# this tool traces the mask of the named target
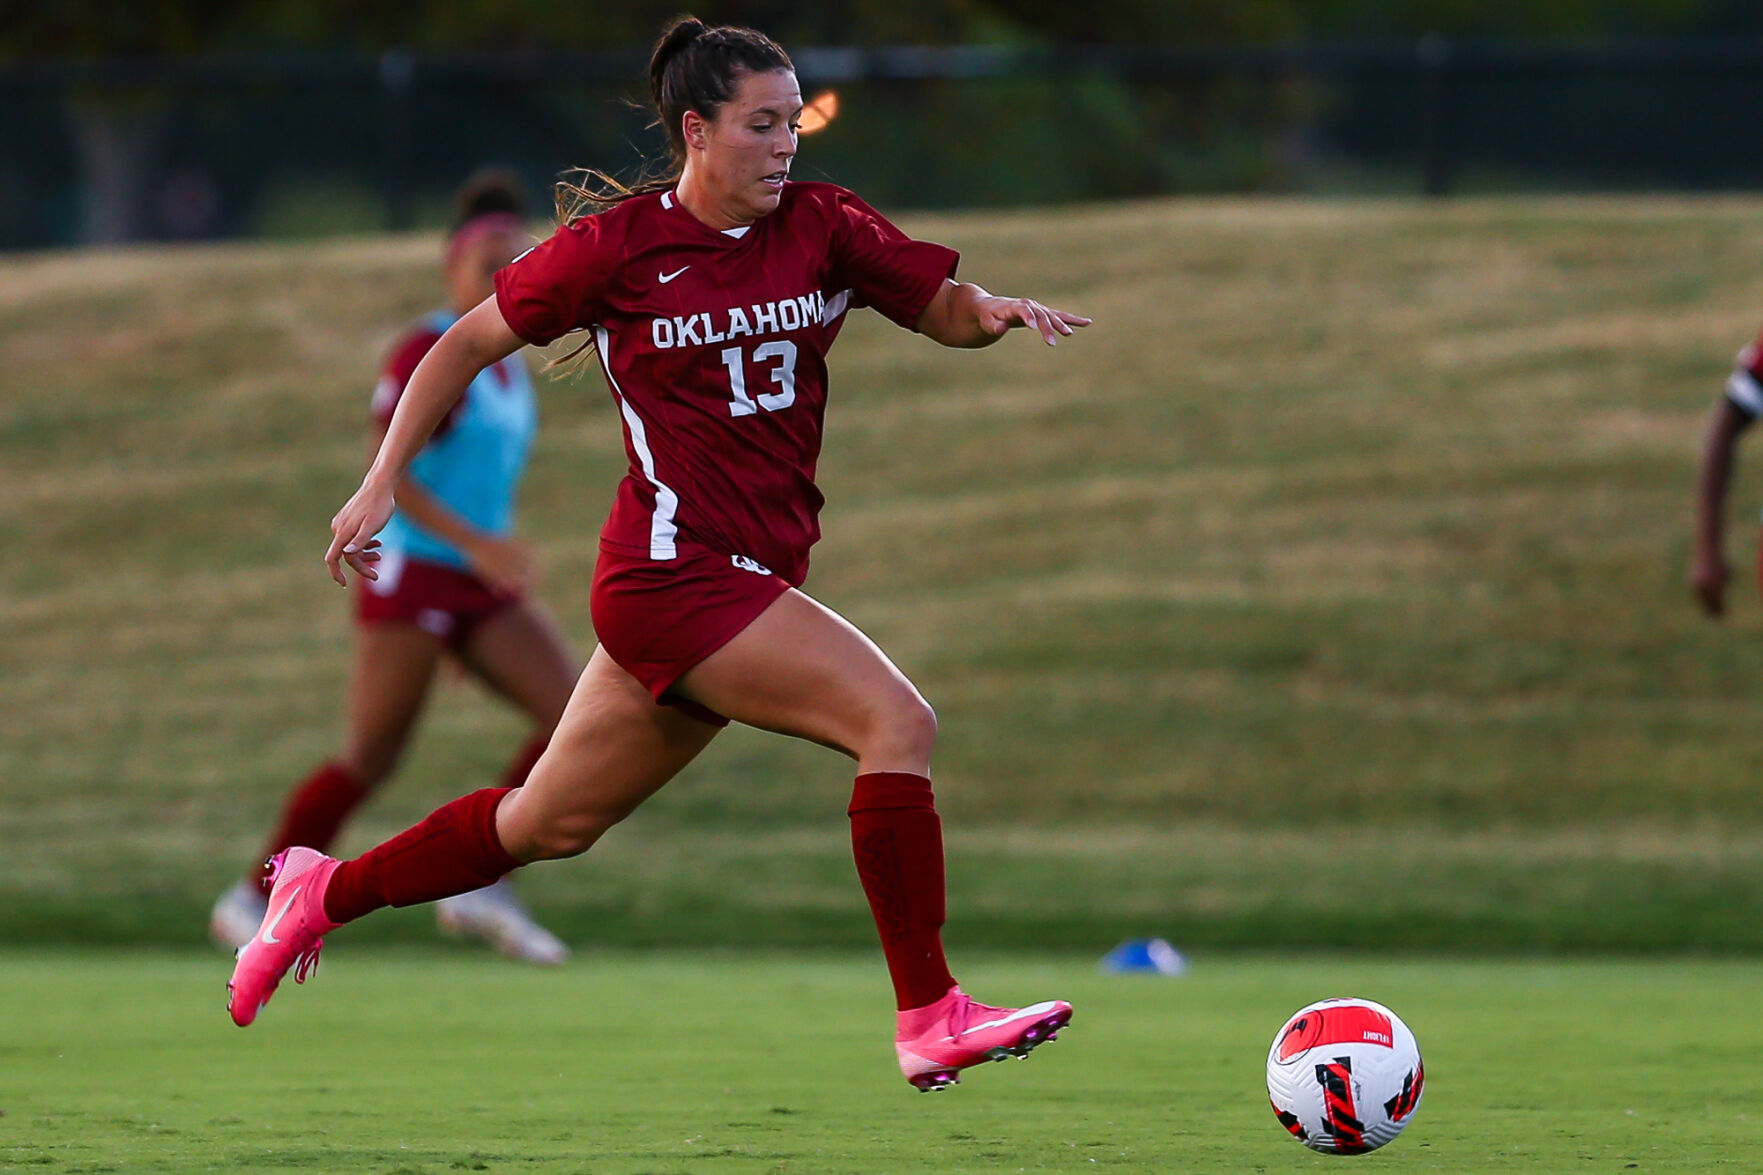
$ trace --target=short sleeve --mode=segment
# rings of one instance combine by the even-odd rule
[[[439,333],[427,326],[420,326],[408,332],[389,352],[375,387],[371,402],[372,418],[381,425],[389,424],[398,403],[410,379],[421,360],[441,337]]]
[[[842,287],[853,290],[862,303],[872,306],[898,325],[913,330],[920,315],[946,280],[953,277],[959,262],[959,253],[942,245],[912,239],[854,194],[840,190],[835,198],[832,237],[833,280]]]
[[[1763,417],[1763,365],[1763,336],[1741,350],[1736,358],[1735,365],[1726,385],[1726,398],[1749,418]]]
[[[494,275],[494,284],[499,311],[512,331],[529,344],[544,346],[569,332],[585,327],[600,319],[606,287],[618,260],[610,255],[602,218],[590,215],[558,229],[549,239],[523,254]]]

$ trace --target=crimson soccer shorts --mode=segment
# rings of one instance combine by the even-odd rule
[[[792,585],[749,558],[718,553],[692,544],[679,543],[675,559],[662,561],[600,549],[590,599],[595,633],[611,658],[640,682],[659,703],[674,705],[704,720],[725,723],[726,719],[699,705],[668,695],[678,679],[741,632]]]
[[[357,597],[357,622],[362,624],[409,623],[443,640],[451,649],[461,650],[472,634],[485,622],[522,599],[520,593],[500,592],[470,573],[441,564],[407,558],[391,552],[377,566],[380,579],[358,581],[364,589]]]

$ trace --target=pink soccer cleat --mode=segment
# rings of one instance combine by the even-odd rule
[[[337,926],[324,914],[323,897],[339,861],[310,848],[296,847],[282,851],[270,859],[272,888],[266,913],[255,935],[239,951],[232,977],[228,984],[230,1016],[239,1027],[249,1026],[265,1006],[290,968],[295,969],[295,981],[301,983],[316,970],[322,946],[322,936]]]
[[[897,1013],[896,1053],[906,1080],[922,1092],[937,1092],[959,1082],[958,1071],[984,1062],[1026,1057],[1035,1047],[1053,1038],[1071,1020],[1072,1006],[1064,1001],[1046,1001],[1020,1009],[992,1007],[972,1000],[956,986],[934,1004]]]

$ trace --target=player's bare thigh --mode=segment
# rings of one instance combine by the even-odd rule
[[[372,787],[385,779],[395,768],[422,711],[444,648],[443,640],[411,624],[388,622],[356,625],[346,705],[346,732],[341,760],[364,783]]]
[[[896,771],[928,774],[936,730],[935,714],[911,682],[865,634],[829,608],[794,589],[785,593],[736,637],[681,677],[675,688],[678,693],[741,723],[815,741],[857,758],[861,771]]]
[[[497,811],[497,831],[504,848],[521,862],[566,857],[585,851],[603,834],[682,770],[716,735],[721,728],[654,701],[646,689],[597,647],[578,681],[552,740],[521,788],[510,794]]]
[[[462,660],[490,689],[531,716],[538,727],[548,731],[561,719],[581,670],[559,623],[541,603],[525,598],[505,608],[479,625],[471,634],[462,651]]]

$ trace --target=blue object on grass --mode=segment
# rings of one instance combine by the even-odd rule
[[[1128,939],[1105,955],[1100,964],[1103,971],[1113,974],[1156,974],[1175,976],[1185,973],[1187,966],[1186,958],[1166,940],[1161,938]]]

